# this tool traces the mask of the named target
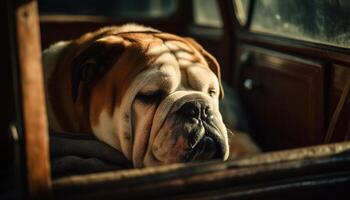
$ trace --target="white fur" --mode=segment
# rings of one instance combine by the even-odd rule
[[[139,24],[129,23],[130,24],[126,24],[122,26],[118,27],[118,31],[119,33],[128,32],[141,32],[148,31],[157,32],[161,32],[158,30],[153,28],[140,25]]]
[[[163,45],[156,45],[152,46],[149,48],[147,53],[150,55],[161,55],[166,52],[170,52],[167,46]]]
[[[111,146],[117,149],[121,149],[115,134],[109,134],[115,132],[114,127],[113,118],[109,116],[108,112],[105,110],[103,110],[100,115],[99,117],[99,121],[97,126],[93,126],[92,128],[95,135],[100,140],[105,142]]]

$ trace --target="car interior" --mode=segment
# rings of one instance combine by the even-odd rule
[[[123,199],[233,199],[293,199],[303,197],[323,199],[335,198],[340,200],[350,184],[350,83],[350,2],[345,0],[222,0],[143,0],[107,0],[13,1],[1,1],[1,18],[4,36],[0,37],[3,67],[0,75],[3,82],[0,86],[2,92],[0,122],[0,153],[1,166],[0,199],[36,199],[40,198],[69,199],[87,198],[92,199],[118,198]],[[42,51],[55,42],[77,38],[83,34],[106,26],[121,25],[130,22],[152,27],[162,31],[193,38],[217,59],[220,65],[226,98],[220,104],[225,122],[231,129],[248,133],[262,150],[261,154],[223,162],[214,161],[189,164],[178,164],[140,169],[118,170],[61,176],[55,176],[50,169],[50,146],[49,125],[46,121],[42,65],[35,61]],[[231,111],[239,116],[232,120]]]

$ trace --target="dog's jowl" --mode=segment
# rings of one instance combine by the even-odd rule
[[[219,100],[224,97],[220,76],[220,67],[215,58],[206,51],[194,40],[159,31],[154,29],[133,24],[129,24],[118,27],[108,27],[86,34],[75,40],[56,43],[43,52],[43,57],[46,74],[46,84],[49,118],[49,124],[53,130],[72,133],[92,133],[100,140],[118,150],[137,167],[141,167],[183,162],[202,161],[214,159],[225,160],[238,156],[255,153],[259,150],[248,137],[241,134],[229,136],[218,108]]]

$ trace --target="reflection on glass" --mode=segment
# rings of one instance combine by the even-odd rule
[[[199,0],[193,0],[194,22],[198,25],[205,26],[218,27],[218,28],[222,27],[222,23],[218,5],[216,0],[205,0],[207,1]]]
[[[256,2],[252,20],[251,30],[255,32],[260,32],[285,36],[315,42],[328,44],[350,49],[350,1],[344,0],[310,0],[306,1],[302,0],[286,0],[282,1],[278,0],[261,0]]]

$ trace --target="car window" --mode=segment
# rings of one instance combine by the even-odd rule
[[[63,14],[74,15],[82,15],[105,16],[114,17],[118,16],[127,17],[163,17],[164,15],[168,15],[174,12],[176,8],[176,1],[170,0],[144,0],[140,1],[136,0],[104,0],[102,4],[100,0],[39,0],[39,10],[41,15]]]
[[[251,30],[255,32],[277,35],[320,43],[346,48],[350,48],[350,1],[346,0],[282,0],[258,0],[256,3],[252,17]]]
[[[220,14],[218,3],[216,0],[204,0],[206,1],[200,0],[193,0],[193,18],[194,22],[196,25],[214,27],[220,28],[224,25],[222,25],[222,20]]]
[[[322,43],[346,48],[350,48],[350,1],[344,0],[310,0],[306,1],[302,0],[286,0],[282,1],[276,0],[261,0],[256,2],[254,12],[252,18],[251,31],[277,35]]]

